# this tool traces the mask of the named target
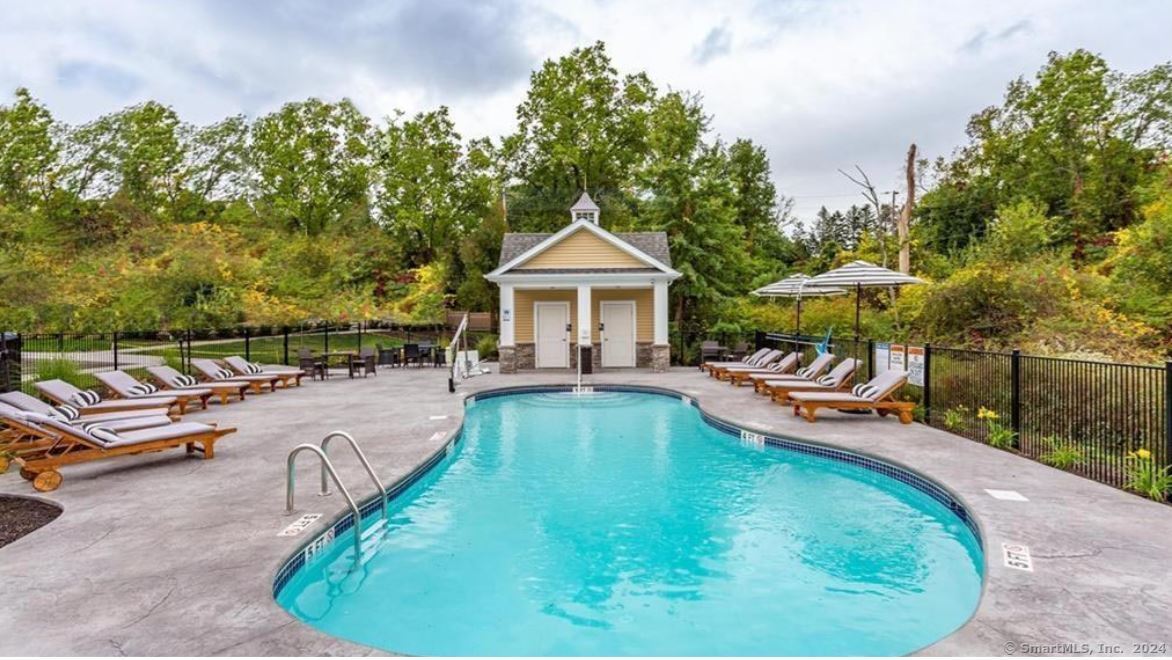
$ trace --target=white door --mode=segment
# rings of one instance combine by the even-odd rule
[[[601,301],[600,317],[603,329],[601,333],[602,343],[601,363],[603,367],[634,367],[636,363],[635,314],[636,307],[634,301]]]
[[[537,302],[535,306],[534,318],[535,332],[535,352],[536,368],[569,368],[569,351],[567,326],[569,322],[569,304],[564,302]]]

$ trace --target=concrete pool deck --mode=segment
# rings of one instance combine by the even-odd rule
[[[180,450],[65,468],[62,488],[43,497],[65,509],[56,521],[0,550],[0,620],[7,622],[0,649],[3,655],[368,655],[380,652],[327,636],[292,618],[270,597],[275,572],[293,551],[346,510],[340,496],[316,497],[316,463],[300,460],[296,513],[323,512],[323,518],[298,537],[276,535],[297,517],[284,515],[285,458],[291,448],[339,429],[353,433],[386,484],[407,474],[441,446],[461,422],[464,394],[500,387],[571,382],[567,372],[483,376],[461,383],[455,396],[447,392],[445,369],[387,369],[368,379],[334,378],[185,416],[239,428],[219,443],[214,461],[189,460]],[[1167,654],[1172,642],[1172,580],[1172,508],[921,425],[827,411],[812,425],[745,389],[714,381],[693,368],[678,368],[664,374],[624,370],[585,377],[586,382],[666,387],[694,397],[707,412],[749,429],[856,450],[908,466],[956,492],[981,524],[986,550],[987,575],[983,598],[973,618],[958,631],[921,652],[932,655],[1075,654],[1082,643],[1101,654],[1141,655],[1135,644],[1155,644],[1152,654]],[[372,490],[357,461],[335,446],[335,462],[344,481],[364,500]],[[1029,545],[1033,560],[1032,573],[1004,566],[1002,543]],[[0,492],[29,496],[36,493],[13,471],[0,477]],[[993,498],[985,489],[1018,491],[1028,502]]]

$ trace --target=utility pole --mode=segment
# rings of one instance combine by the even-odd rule
[[[910,219],[915,202],[915,163],[917,147],[913,142],[908,149],[906,164],[906,180],[907,190],[905,204],[900,214],[897,226],[897,232],[899,244],[899,272],[906,274],[910,274]],[[893,213],[894,211],[894,194],[893,196]]]

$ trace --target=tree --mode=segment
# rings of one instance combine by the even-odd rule
[[[164,200],[173,206],[181,189],[180,171],[185,155],[180,139],[180,121],[173,109],[151,101],[125,109],[116,116],[116,138],[113,145],[114,168],[121,192],[142,209],[155,211]]]
[[[575,49],[567,56],[546,62],[532,74],[527,98],[517,107],[518,131],[504,140],[502,147],[506,177],[519,183],[510,202],[510,216],[515,227],[528,231],[552,231],[564,224],[569,200],[587,189],[603,209],[603,219],[620,221],[631,201],[627,190],[647,151],[648,120],[657,93],[649,78],[642,73],[619,77],[601,41],[589,47]]]
[[[305,101],[285,104],[280,110],[260,118],[254,123],[251,133],[251,166],[253,170],[255,194],[258,200],[289,228],[310,236],[321,233],[325,228],[349,215],[365,216],[370,180],[370,122],[348,99],[333,104],[312,98]]]
[[[20,208],[26,208],[44,199],[51,190],[51,177],[58,154],[58,145],[53,137],[54,121],[47,108],[31,96],[26,88],[18,88],[15,93],[15,102],[9,106],[0,106],[0,203]]]

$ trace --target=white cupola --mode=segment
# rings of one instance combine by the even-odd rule
[[[599,225],[599,219],[600,209],[585,191],[576,203],[572,206],[570,210],[572,222],[585,221],[589,221],[596,225]]]

